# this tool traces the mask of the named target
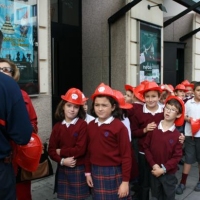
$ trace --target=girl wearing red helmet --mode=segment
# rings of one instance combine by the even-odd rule
[[[58,163],[57,169],[55,177],[55,188],[54,190],[57,194],[58,199],[63,199],[84,200],[89,196],[89,192],[88,188],[84,174],[85,169],[84,166],[84,161],[87,143],[87,134],[86,136],[87,123],[84,121],[85,117],[85,112],[83,108],[82,92],[78,89],[72,88],[67,91],[65,95],[61,95],[61,100],[57,107],[55,114],[55,118],[60,121],[54,125],[50,138],[48,152],[51,159]]]
[[[118,100],[110,87],[102,83],[97,88],[92,96],[93,103],[91,113],[97,118],[88,124],[88,149],[86,159],[86,176],[88,185],[93,188],[93,199],[121,199],[125,200],[130,199],[129,190],[129,185],[131,166],[131,152],[130,143],[128,135],[128,130],[120,120],[121,114],[121,110],[119,106]]]

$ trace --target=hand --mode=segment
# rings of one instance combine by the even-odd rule
[[[153,169],[151,172],[154,176],[158,177],[164,174],[164,170],[161,168],[155,168],[157,169]]]
[[[129,182],[125,182],[123,181],[119,187],[118,192],[119,198],[122,198],[128,196],[129,192]]]
[[[156,164],[152,166],[152,169],[156,169],[161,167],[157,164]]]
[[[67,157],[69,158],[65,158],[63,164],[65,166],[71,167],[72,168],[76,166],[76,159],[75,161],[74,157]]]
[[[87,175],[86,177],[86,181],[89,187],[93,187],[93,181],[91,175]]]
[[[59,156],[60,154],[61,149],[56,149],[56,152]]]
[[[146,126],[144,134],[145,133],[151,131],[153,131],[157,126],[155,122],[151,122],[153,123],[150,123]]]
[[[181,135],[179,137],[179,141],[182,145],[184,143],[185,137],[182,132]]]

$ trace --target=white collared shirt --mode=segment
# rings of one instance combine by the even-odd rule
[[[148,108],[147,110],[146,104],[146,102],[143,107],[143,112],[146,113],[152,113],[150,114],[154,115],[158,113],[162,113],[163,111],[163,107],[161,105],[157,104],[158,105],[158,109],[154,112],[151,112]]]
[[[95,123],[98,123],[98,127],[99,126],[103,124],[110,124],[114,119],[114,117],[112,116],[110,117],[106,120],[104,122],[100,122],[98,118],[95,119]]]
[[[188,100],[185,104],[185,115],[189,117],[192,117],[194,119],[199,119],[200,117],[200,103],[195,101],[193,97],[192,99]],[[192,136],[191,124],[186,121],[185,126],[185,136]],[[199,139],[200,135],[200,129],[194,136],[194,137],[198,137]]]
[[[77,117],[73,119],[70,123],[66,122],[66,120],[64,120],[63,119],[62,124],[65,124],[67,128],[72,124],[75,125],[79,118]]]
[[[162,130],[162,132],[170,131],[173,132],[176,128],[175,124],[172,125],[168,130],[164,130],[162,124],[163,120],[161,120],[158,126],[158,129]]]
[[[95,119],[94,117],[88,114],[86,114],[86,116],[85,120],[87,123],[88,125],[89,123],[89,122]]]

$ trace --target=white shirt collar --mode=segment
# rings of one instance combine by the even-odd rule
[[[161,105],[157,104],[158,106],[158,108],[154,113],[147,109],[146,104],[146,102],[143,107],[143,112],[146,113],[152,113],[150,114],[154,115],[158,113],[162,113],[163,111],[163,107]]]
[[[104,122],[100,122],[98,118],[95,119],[95,123],[98,123],[98,127],[99,126],[103,124],[110,124],[114,119],[114,117],[112,116],[110,117],[106,120]]]
[[[167,131],[163,129],[162,122],[164,120],[161,120],[158,126],[158,129],[162,130],[162,132],[166,132]],[[174,124],[167,130],[173,132],[176,128],[175,124]]]
[[[63,120],[62,122],[63,126],[64,124],[68,127],[67,128],[72,124],[75,125],[79,118],[77,117],[73,119],[70,123],[66,122],[66,120]]]

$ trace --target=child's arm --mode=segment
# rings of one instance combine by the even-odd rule
[[[159,167],[160,168],[156,168],[151,171],[154,176],[158,177],[164,174],[165,173],[164,169]]]
[[[93,181],[91,175],[86,175],[86,181],[89,187],[93,187]]]
[[[151,152],[150,149],[151,141],[153,133],[154,132],[149,132],[146,137],[145,141],[144,142],[144,148],[145,156],[148,162],[152,168],[155,167],[156,167],[156,162],[155,162]]]
[[[120,198],[122,198],[128,196],[129,192],[129,182],[125,182],[123,181],[120,186],[118,190],[119,199]]]
[[[181,160],[182,156],[182,144],[177,140],[176,144],[173,148],[173,152],[170,154],[172,155],[170,159],[165,163],[163,163],[164,167],[166,168],[166,172],[170,170],[176,169],[177,167],[178,162]]]

